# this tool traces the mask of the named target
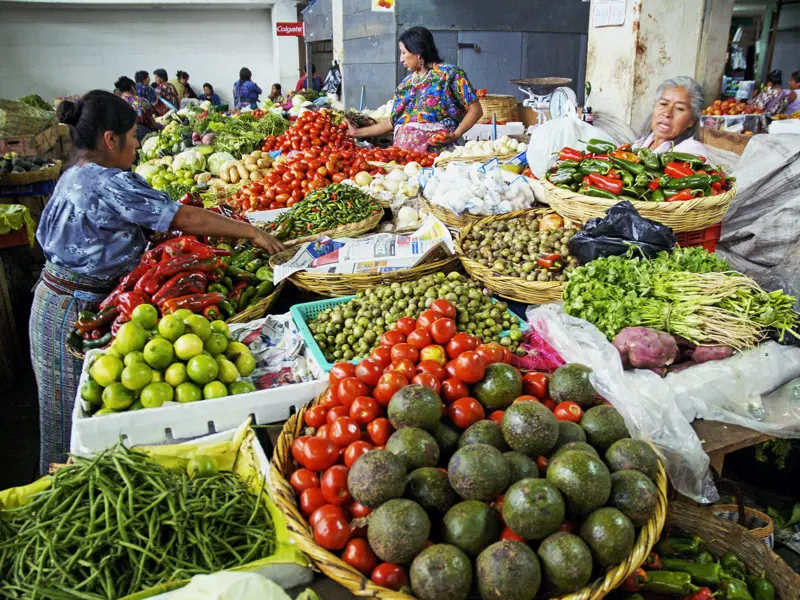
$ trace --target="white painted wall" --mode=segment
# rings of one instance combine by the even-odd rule
[[[173,77],[178,69],[188,71],[194,91],[201,93],[204,81],[212,83],[223,102],[232,102],[232,87],[241,67],[246,66],[253,72],[253,79],[267,94],[272,83],[279,80],[284,86],[295,83],[297,76],[298,55],[296,38],[277,38],[274,30],[272,10],[264,3],[217,2],[209,7],[201,0],[186,8],[130,6],[137,0],[128,0],[125,5],[96,7],[89,4],[64,2],[62,6],[37,6],[37,2],[2,3],[0,27],[0,97],[14,98],[34,92],[48,100],[58,96],[78,94],[97,88],[111,90],[117,77],[124,74],[132,78],[135,71],[163,68]],[[275,6],[277,20],[295,21],[296,13],[287,14],[287,2]]]

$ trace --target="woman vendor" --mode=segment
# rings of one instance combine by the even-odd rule
[[[80,311],[93,311],[123,276],[138,263],[146,244],[142,227],[161,232],[179,230],[187,234],[248,239],[271,254],[283,248],[274,238],[246,223],[232,220],[203,209],[182,205],[150,187],[142,177],[130,172],[139,145],[136,138],[137,113],[125,100],[108,92],[95,90],[76,101],[62,101],[58,107],[59,122],[68,124],[77,152],[74,163],[61,177],[41,217],[36,236],[48,261],[35,291],[29,327],[32,361],[38,385],[40,413],[40,469],[45,474],[51,462],[64,462],[69,450],[71,415],[82,363],[68,352],[66,342]]]
[[[403,33],[399,39],[400,60],[410,73],[396,89],[391,119],[368,127],[358,128],[348,121],[349,134],[357,138],[377,137],[394,131],[394,145],[406,149],[424,152],[443,149],[454,144],[482,118],[483,111],[476,94],[464,71],[456,66],[445,63],[441,59],[432,34],[427,28],[413,27]]]
[[[704,98],[703,88],[693,78],[682,76],[664,81],[659,87],[656,95],[657,99],[651,116],[645,127],[644,136],[634,144],[634,149],[647,148],[657,153],[672,151],[706,156],[706,147],[695,138],[699,125],[699,119],[702,113]]]

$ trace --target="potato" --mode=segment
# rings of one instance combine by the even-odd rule
[[[235,167],[231,167],[229,171],[230,184],[231,183],[238,183],[240,179],[241,179],[239,170]]]
[[[260,150],[256,150],[250,153],[250,157],[252,157],[256,159],[261,158],[261,156],[262,152]]]
[[[255,157],[251,156],[247,156],[244,161],[244,165],[246,166],[248,165],[252,165],[256,164],[257,159]]]
[[[258,171],[251,171],[249,175],[249,179],[252,181],[258,181],[262,178]]]
[[[249,176],[249,172],[247,168],[246,169],[244,165],[240,164],[237,167],[240,178],[241,179],[247,179]]]
[[[223,181],[226,183],[230,183],[230,171],[225,171],[223,170],[219,172],[218,177]]]
[[[256,164],[245,164],[246,171],[253,172],[257,170],[258,170],[258,165]]]

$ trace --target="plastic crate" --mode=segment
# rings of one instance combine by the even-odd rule
[[[682,247],[702,247],[709,252],[715,252],[716,246],[721,236],[721,223],[705,229],[696,231],[676,233],[678,244]]]
[[[356,297],[355,295],[341,297],[294,305],[290,309],[290,313],[303,339],[307,349],[323,371],[329,372],[335,363],[328,362],[306,323],[325,310],[346,302]],[[520,327],[524,332],[529,327],[525,321],[509,310],[508,314],[519,320]],[[363,357],[348,361],[354,364],[360,362]],[[497,299],[491,299],[496,303]]]

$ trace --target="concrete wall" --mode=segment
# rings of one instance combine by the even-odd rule
[[[731,28],[731,22],[733,14],[734,0],[716,0],[712,2],[706,2],[702,37],[695,78],[703,85],[705,92],[705,105],[709,104],[719,97],[721,86],[726,64],[726,55]]]

